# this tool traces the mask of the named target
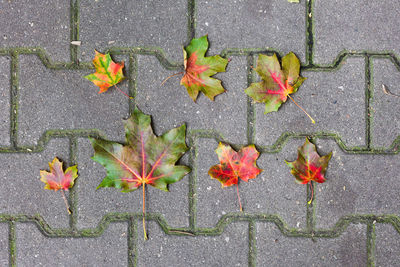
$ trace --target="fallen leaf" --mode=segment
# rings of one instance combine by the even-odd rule
[[[312,191],[312,195],[309,204],[312,202],[313,194],[313,189],[311,181],[321,183],[325,182],[325,173],[332,155],[332,151],[327,155],[320,157],[316,150],[315,144],[313,144],[306,138],[305,142],[302,146],[298,148],[298,159],[292,162],[285,161],[287,165],[291,168],[291,172],[296,179],[296,182],[302,184],[310,184]]]
[[[124,66],[124,62],[119,63],[115,63],[111,58],[110,53],[104,54],[99,53],[95,49],[95,57],[93,61],[92,61],[95,67],[96,71],[95,73],[85,76],[85,78],[93,82],[100,89],[99,94],[107,91],[109,87],[113,86],[117,84],[125,78],[123,74],[122,70]]]
[[[220,163],[211,167],[208,172],[211,177],[220,181],[223,187],[227,187],[236,184],[240,209],[242,211],[238,188],[238,184],[239,178],[246,182],[250,179],[254,179],[262,170],[257,167],[256,163],[259,153],[256,149],[254,145],[250,145],[242,148],[239,152],[234,151],[229,145],[220,142],[218,147],[215,152],[218,156]]]
[[[52,162],[49,163],[50,172],[43,170],[40,171],[41,181],[45,183],[44,189],[52,190],[57,191],[60,189],[63,198],[67,209],[71,215],[71,211],[69,205],[64,193],[64,189],[66,191],[74,185],[74,180],[78,177],[77,170],[77,165],[67,168],[65,172],[63,170],[63,164],[55,157]]]
[[[282,69],[276,55],[270,56],[260,54],[258,58],[256,70],[262,80],[261,82],[252,83],[244,92],[251,97],[255,101],[265,103],[265,114],[278,110],[282,103],[286,102],[288,97],[310,118],[313,123],[316,123],[307,112],[294,101],[290,94],[295,93],[306,78],[299,76],[300,68],[300,61],[292,51],[282,58]]]
[[[145,115],[140,110],[135,109],[131,117],[124,122],[125,128],[127,145],[123,145],[115,142],[98,139],[91,139],[95,153],[92,159],[104,166],[107,172],[107,176],[103,180],[98,187],[114,187],[122,190],[122,192],[128,192],[133,191],[142,186],[143,192],[143,226],[145,239],[147,239],[145,227],[145,185],[147,184],[162,190],[168,191],[168,185],[176,182],[182,179],[190,170],[188,166],[175,165],[176,162],[188,149],[185,142],[186,124],[171,130],[158,137],[154,135],[151,125],[151,119],[149,115]]]
[[[68,168],[64,173],[62,163],[55,157],[53,161],[49,163],[50,172],[43,170],[40,171],[41,181],[45,183],[44,189],[52,190],[56,191],[60,189],[68,191],[68,189],[72,187],[74,183],[74,180],[78,177],[77,172],[77,166],[72,166]]]
[[[219,72],[225,72],[228,60],[223,58],[218,55],[207,57],[205,57],[205,54],[208,49],[208,44],[207,35],[199,38],[194,38],[187,47],[183,49],[184,57],[184,61],[185,73],[180,83],[185,86],[189,94],[193,101],[196,101],[199,91],[203,92],[210,100],[214,100],[215,96],[224,92],[225,92],[220,80],[209,77]]]

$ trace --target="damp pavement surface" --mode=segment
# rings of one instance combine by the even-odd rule
[[[400,37],[400,2],[395,0],[367,1],[361,0],[345,1],[300,0],[299,4],[281,0],[252,1],[174,0],[155,1],[129,0],[72,0],[14,1],[0,0],[0,163],[0,266],[400,266],[400,96]],[[136,107],[152,117],[153,128],[157,135],[186,122],[187,128],[186,142],[190,149],[178,163],[191,167],[192,172],[165,191],[146,186],[146,220],[148,240],[143,241],[142,218],[142,191],[122,193],[112,188],[95,190],[107,173],[102,166],[90,158],[94,152],[88,137],[98,137],[119,142],[125,141],[122,119],[127,119]],[[290,99],[276,112],[264,115],[264,104],[253,102],[243,91],[252,83],[260,79],[253,69],[259,54],[277,54],[281,57],[292,50],[302,62],[301,75],[308,78],[292,97],[317,120],[314,126]],[[202,93],[194,104],[176,76],[159,86],[166,77],[183,70],[182,46],[207,33],[210,45],[208,55],[218,54],[230,59],[226,72],[217,74],[227,92],[216,97],[213,103]],[[238,148],[254,143],[261,154],[256,164],[264,171],[254,180],[238,183],[244,212],[239,211],[235,187],[221,188],[219,181],[209,178],[208,169],[219,162],[215,150],[221,141]],[[307,205],[311,195],[310,186],[297,184],[285,162],[297,159],[297,149],[308,136],[322,155],[334,152],[323,184],[314,184],[314,201]],[[97,87],[83,77],[93,72],[94,49],[104,53],[109,51],[116,62],[124,61],[126,78],[118,87],[135,98],[130,99],[113,88],[99,95]],[[60,193],[43,189],[39,171],[46,170],[54,157],[60,158],[67,166],[78,165],[79,177],[67,196],[72,212],[68,214]],[[81,41],[74,46],[70,41]]]

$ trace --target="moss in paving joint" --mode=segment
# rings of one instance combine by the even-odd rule
[[[10,221],[9,224],[9,257],[10,265],[14,267],[15,266],[17,266],[17,262],[16,260],[17,256],[16,239],[16,234],[15,223],[14,221]]]
[[[367,148],[370,149],[371,143],[371,124],[373,121],[372,116],[371,103],[373,99],[372,76],[372,72],[371,74],[372,68],[371,60],[367,54],[365,57],[365,114],[366,130],[365,134],[366,144]]]
[[[280,56],[285,55],[280,51],[275,49],[269,48],[226,48],[221,52],[220,56],[225,58],[233,56],[252,56],[256,55],[261,54],[273,55],[274,53]]]
[[[136,107],[137,86],[137,82],[138,66],[137,57],[135,54],[131,53],[129,55],[129,62],[128,83],[128,92],[131,97],[133,97],[133,99],[129,99],[129,114],[132,114],[133,111]]]
[[[257,252],[256,235],[257,237],[256,227],[255,223],[252,219],[249,223],[248,228],[249,249],[248,256],[248,265],[252,267],[256,267]]]
[[[77,190],[80,179],[79,175],[78,177],[75,181],[74,186],[70,189],[69,194],[69,205],[72,212],[69,216],[69,222],[70,226],[72,229],[76,229],[77,219],[78,221],[78,195]],[[69,166],[77,165],[78,147],[78,141],[76,137],[74,136],[70,136],[69,139]]]
[[[187,5],[188,22],[187,27],[187,40],[186,44],[187,46],[194,37],[195,39],[196,33],[196,25],[197,9],[197,5],[196,0],[188,0]]]
[[[247,100],[247,143],[250,144],[254,144],[256,131],[255,133],[256,114],[255,107],[255,106],[252,99],[248,96],[246,96]],[[247,86],[251,86],[251,83],[255,82],[255,72],[252,67],[256,64],[255,56],[251,55],[247,55]]]
[[[305,1],[305,7],[306,15],[305,13],[306,27],[306,64],[309,66],[314,66],[313,60],[314,56],[314,34],[315,36],[314,27],[314,14],[313,10],[314,6],[314,0],[309,0]]]
[[[11,56],[11,71],[10,69],[11,74],[10,87],[11,85],[10,92],[10,143],[12,148],[17,148],[18,144],[18,124],[17,126],[18,118],[18,110],[19,88],[19,60],[18,53],[12,51]]]
[[[197,191],[197,171],[198,143],[197,138],[189,131],[188,138],[189,142],[188,143],[189,149],[190,147],[189,154],[189,164],[192,169],[189,174],[189,188],[188,192],[189,212],[189,226],[192,231],[194,231],[196,227],[197,217],[197,197],[196,193]]]
[[[368,224],[367,225],[367,234],[366,232],[367,240],[367,266],[375,266],[375,248],[376,238],[375,225],[375,221],[373,221]]]
[[[135,218],[131,217],[128,222],[128,230],[127,228],[128,235],[127,239],[128,245],[128,266],[136,266],[137,264],[137,242],[138,238],[137,227],[137,221]]]

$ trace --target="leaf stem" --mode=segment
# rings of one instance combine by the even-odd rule
[[[313,200],[313,195],[314,193],[313,184],[311,180],[309,183],[310,184],[311,192],[311,198],[308,202],[309,206],[311,204]]]
[[[143,189],[143,202],[142,200],[143,205],[142,209],[143,215],[143,221],[142,219],[143,224],[144,240],[145,240],[149,239],[147,237],[146,231],[145,220],[145,185],[147,184],[143,183],[142,185]]]
[[[184,74],[184,72],[178,72],[180,73],[176,73],[169,76],[165,79],[164,80],[161,84],[160,86],[161,86],[169,79],[177,75]]]
[[[66,197],[63,189],[60,189],[62,196],[64,200],[64,202],[66,206],[67,210],[69,214],[72,214],[72,212],[69,206],[68,201]]]
[[[243,212],[241,201],[239,193],[238,183],[236,183],[237,191],[238,200],[241,213],[242,212]]]
[[[295,105],[299,107],[310,119],[313,124],[315,124],[315,121],[303,108],[298,104],[297,103],[289,94],[287,95],[295,104]]]
[[[126,96],[131,99],[134,99],[132,98],[134,97],[130,96],[123,91],[115,84],[114,86],[122,93]]]

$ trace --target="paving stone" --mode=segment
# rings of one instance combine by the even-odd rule
[[[352,214],[399,214],[400,206],[399,195],[400,185],[398,182],[398,170],[400,166],[400,154],[396,155],[347,154],[343,152],[334,141],[329,140],[321,140],[317,142],[320,153],[324,155],[333,150],[333,155],[326,173],[326,183],[315,185],[315,196],[314,205],[316,205],[316,219],[317,227],[326,229],[332,227],[342,216]]]
[[[180,85],[180,78],[172,77],[163,86],[159,86],[163,80],[170,75],[179,71],[168,71],[163,68],[155,57],[149,56],[140,56],[138,60],[138,71],[137,86],[138,94],[136,101],[140,109],[144,112],[152,115],[153,122],[155,131],[159,134],[169,129],[180,125],[186,121],[188,130],[199,129],[215,130],[221,133],[228,138],[230,142],[241,143],[246,140],[247,110],[247,100],[244,91],[247,85],[246,72],[246,57],[235,57],[228,65],[226,73],[221,73],[214,76],[223,81],[223,86],[228,91],[215,97],[215,101],[211,101],[201,92],[195,104],[190,98],[185,87]]]
[[[11,61],[9,57],[0,57],[0,95],[1,93],[0,104],[0,146],[6,146],[10,145],[10,78],[11,80],[10,73],[10,67]]]
[[[138,239],[138,266],[247,266],[248,262],[248,227],[246,222],[233,223],[227,226],[222,234],[218,236],[199,236],[195,237],[187,236],[179,236],[165,235],[161,228],[154,222],[149,222],[148,226],[149,240],[145,241],[140,236]]]
[[[50,70],[45,68],[36,56],[21,56],[20,77],[20,87],[18,136],[21,144],[35,144],[46,130],[55,129],[99,129],[109,137],[114,140],[124,140],[124,132],[122,124],[122,119],[128,117],[129,111],[129,99],[114,88],[102,94],[98,94],[98,87],[83,77],[94,71],[60,70]],[[121,90],[128,91],[128,82],[123,82],[119,87]]]
[[[9,227],[7,223],[1,223],[0,226],[0,265],[3,266],[9,266],[9,238]]]
[[[247,183],[239,181],[239,189],[244,212],[252,214],[277,214],[291,227],[306,228],[306,187],[295,183],[295,178],[290,174],[290,170],[283,160],[293,160],[297,158],[297,147],[303,143],[304,139],[290,140],[280,153],[276,154],[269,154],[265,153],[261,154],[257,162],[258,167],[264,170],[259,176]],[[239,208],[235,186],[223,188],[218,180],[211,179],[208,173],[209,168],[214,165],[219,163],[217,156],[214,151],[218,145],[216,141],[208,139],[200,139],[197,162],[198,173],[197,174],[197,221],[198,227],[214,227],[222,215],[232,212],[239,212]]]
[[[256,223],[257,234],[256,238],[257,248],[257,266],[367,266],[366,229],[366,225],[356,224],[350,225],[340,237],[334,238],[315,238],[315,242],[310,238],[296,238],[283,236],[275,224],[269,223]]]
[[[240,0],[218,1],[201,0],[197,2],[197,25],[196,32],[197,38],[208,33],[211,44],[210,53],[219,53],[226,48],[271,48],[286,53],[293,51],[299,56],[303,63],[305,60],[305,34],[306,30],[305,25],[305,4],[292,4],[285,1],[276,0],[262,1],[253,0],[249,1]]]
[[[0,3],[0,24],[2,25],[0,32],[1,43],[0,48],[21,47],[43,47],[53,61],[69,61],[70,57],[69,49],[70,45],[70,12],[69,14],[70,1],[60,0],[44,0],[39,2],[29,1],[10,1],[2,0]]]
[[[377,267],[390,266],[397,266],[400,261],[400,235],[395,229],[392,225],[386,224],[376,224],[376,261],[375,263]]]
[[[45,170],[49,171],[49,164],[56,156],[65,163],[64,167],[68,167],[68,161],[69,157],[68,148],[68,139],[52,139],[47,145],[43,152],[35,153],[0,153],[0,160],[3,166],[0,170],[0,177],[2,186],[0,188],[0,195],[8,197],[0,197],[0,214],[22,214],[31,215],[40,214],[51,227],[62,228],[69,227],[69,218],[61,193],[43,189],[45,184],[40,181],[40,170]]]
[[[299,89],[299,91],[292,95],[295,101],[305,109],[315,120],[317,124],[312,124],[308,117],[289,99],[280,108],[277,112],[264,114],[265,104],[261,103],[255,103],[256,115],[256,134],[255,139],[257,145],[273,145],[284,132],[305,133],[329,132],[338,134],[347,146],[365,146],[366,142],[365,137],[365,98],[364,59],[360,58],[349,58],[341,64],[340,69],[331,72],[317,71],[303,71],[301,75],[308,78]]]
[[[78,158],[79,174],[82,180],[77,184],[78,202],[78,228],[96,227],[104,215],[110,212],[129,212],[142,213],[142,188],[130,193],[123,193],[119,190],[114,188],[103,188],[96,190],[96,188],[106,175],[105,167],[89,158],[95,153],[88,139],[79,139],[79,145]],[[146,213],[158,213],[163,215],[171,227],[188,227],[188,176],[185,176],[182,180],[169,186],[170,192],[165,192],[151,186],[146,186]]]
[[[46,237],[39,230],[35,224],[21,224],[16,225],[17,247],[17,262],[18,266],[108,266],[127,266],[127,225],[124,223],[111,223],[100,237],[90,238],[50,238]]]
[[[373,98],[371,102],[371,107],[373,112],[372,135],[372,143],[374,147],[384,147],[388,148],[400,134],[399,130],[400,128],[400,107],[399,103],[400,98],[385,94],[382,89],[382,85],[383,83],[392,94],[400,95],[400,90],[398,86],[400,79],[400,72],[389,59],[373,59],[373,77],[374,85]]]
[[[372,1],[356,0],[354,1],[315,1],[313,14],[315,34],[314,41],[314,54],[315,62],[319,64],[327,64],[332,62],[342,50],[355,50],[360,51],[364,50],[375,51],[394,51],[399,54],[400,30],[397,26],[399,21],[398,10],[400,7],[400,2],[395,0]]]
[[[146,46],[151,47],[159,46],[165,51],[167,58],[176,61],[183,60],[182,47],[187,41],[187,29],[188,25],[187,8],[187,1],[183,0],[146,1],[146,4],[139,0],[131,1],[103,1],[81,1],[80,6],[80,34],[82,58],[85,61],[91,60],[90,54],[96,49],[102,51],[112,47],[142,47]]]

